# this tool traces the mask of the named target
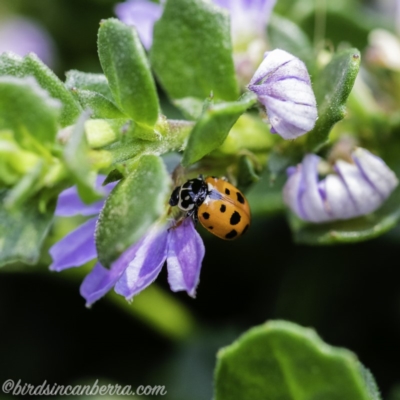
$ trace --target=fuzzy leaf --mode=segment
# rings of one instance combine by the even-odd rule
[[[87,90],[101,94],[109,100],[113,102],[113,98],[107,79],[104,74],[87,73],[75,70],[71,70],[66,73],[66,79],[65,86],[70,90],[79,89],[83,90]]]
[[[20,261],[30,264],[33,264],[39,259],[42,243],[48,232],[52,223],[55,204],[53,204],[43,213],[39,212],[39,203],[37,199],[32,199],[27,203],[16,209],[6,209],[3,204],[3,200],[8,192],[4,191],[0,193],[0,266],[13,262]]]
[[[348,350],[330,346],[323,342],[314,331],[285,321],[272,321],[248,331],[234,343],[219,352],[215,376],[215,400],[239,400],[248,399],[257,400],[272,399],[303,400],[308,399],[339,400],[379,400],[371,396],[356,356]]]
[[[89,112],[85,111],[79,118],[77,122],[74,126],[70,137],[65,146],[63,155],[64,161],[75,182],[77,185],[79,195],[85,203],[90,203],[101,198],[101,194],[95,190],[95,186],[96,172],[91,170],[90,162],[88,157],[89,147],[85,133],[85,123],[89,117]]]
[[[20,146],[29,150],[41,152],[42,147],[51,148],[54,143],[57,130],[57,118],[59,114],[61,103],[56,100],[51,98],[48,93],[39,86],[33,77],[23,78],[9,77],[0,77],[0,130],[9,130],[13,132],[15,139]]]
[[[93,91],[88,90],[74,89],[72,92],[79,102],[83,109],[90,109],[92,112],[92,118],[109,118],[111,119],[116,118],[122,118],[126,117],[117,107],[114,103],[107,98],[101,94]]]
[[[226,102],[214,104],[210,104],[206,106],[200,118],[197,122],[191,133],[183,156],[182,165],[187,166],[199,160],[204,156],[219,147],[224,141],[228,135],[230,130],[240,116],[257,102],[256,96],[252,92],[247,92],[234,102]]]
[[[48,92],[50,96],[61,101],[62,107],[59,119],[59,124],[63,127],[73,124],[81,112],[81,108],[78,103],[64,85],[52,71],[34,54],[30,54],[23,58],[17,56],[10,53],[4,53],[0,55],[0,76],[7,75],[18,77],[25,77],[32,76],[36,79],[40,86]]]
[[[116,103],[120,109],[138,123],[150,126],[152,126],[157,122],[159,109],[157,92],[146,55],[135,28],[130,27],[115,19],[109,19],[102,22],[99,30],[98,39],[98,49],[100,61],[104,72],[108,80],[113,97]]]
[[[210,2],[202,0],[167,0],[162,18],[154,26],[154,38],[151,53],[151,61],[154,69],[163,87],[172,99],[180,99],[188,97],[194,97],[202,100],[210,96],[211,91],[215,98],[229,101],[234,100],[239,96],[232,57],[232,46],[230,38],[230,26],[227,13]]]
[[[345,106],[347,99],[352,89],[359,70],[360,62],[360,52],[353,48],[341,52],[335,55],[322,71],[318,75],[316,80],[313,85],[316,97],[318,109],[318,117],[314,129],[307,134],[307,140],[306,144],[308,152],[316,152],[327,143],[330,131],[337,122],[344,118],[346,109]]]
[[[168,120],[161,139],[156,141],[150,141],[141,139],[137,137],[136,132],[137,127],[133,125],[126,131],[125,136],[120,140],[104,148],[111,153],[113,160],[113,165],[121,164],[121,166],[124,170],[124,176],[126,168],[130,169],[128,164],[132,162],[135,164],[137,158],[145,154],[160,155],[173,151],[177,151],[181,150],[187,138],[188,134],[192,128],[192,123],[185,121],[179,121]],[[117,120],[101,120],[109,126],[108,130],[114,130],[114,134],[117,127],[110,124],[110,121],[119,121]],[[93,136],[97,133],[94,129]]]
[[[162,159],[156,156],[149,155],[142,157],[136,161],[135,165],[131,165],[131,173],[124,179],[120,181],[108,198],[98,220],[96,232],[96,244],[98,252],[98,257],[103,266],[109,267],[112,262],[126,249],[140,239],[150,226],[164,211],[170,189],[169,178]]]
[[[344,221],[339,221],[322,224],[308,224],[291,214],[289,220],[294,236],[295,241],[299,243],[318,245],[323,245],[341,243],[350,243],[362,241],[374,238],[379,236],[396,226],[400,220],[400,187],[398,187],[389,198],[376,212],[362,217]]]

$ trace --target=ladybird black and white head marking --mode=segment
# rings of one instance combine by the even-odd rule
[[[204,202],[208,194],[208,187],[204,180],[202,176],[194,179],[189,180],[181,186],[176,187],[172,193],[169,202],[170,206],[178,206],[182,210],[188,213],[189,217],[196,211],[198,206]]]

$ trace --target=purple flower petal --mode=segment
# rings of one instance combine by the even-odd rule
[[[187,217],[180,226],[171,229],[169,233],[167,262],[168,274],[168,280],[172,291],[180,291],[185,290],[190,296],[195,297],[195,293],[199,280],[200,271],[205,252],[203,241],[195,229],[193,221]]]
[[[322,222],[331,219],[330,215],[327,213],[324,202],[319,190],[318,179],[318,173],[317,168],[321,159],[317,156],[309,153],[304,159],[302,164],[303,168],[304,189],[302,193],[299,191],[301,206],[308,220],[314,222]]]
[[[272,74],[276,72],[279,68],[284,66],[286,64],[295,59],[295,56],[285,51],[278,49],[273,50],[265,53],[263,61],[258,68],[250,81],[249,86],[252,85],[261,84],[266,78],[270,78]]]
[[[116,284],[115,291],[129,299],[141,291],[152,283],[157,278],[166,259],[167,253],[167,245],[168,231],[165,226],[154,225],[150,230],[137,244],[132,247],[124,257],[126,266],[125,270]]]
[[[310,79],[306,67],[303,62],[292,55],[280,49],[277,49],[267,53],[264,59],[252,78],[248,87],[250,90],[257,94],[259,100],[265,107],[272,127],[271,131],[280,135],[286,139],[293,139],[308,132],[314,127],[317,116],[317,110],[315,97],[311,85]]]
[[[115,8],[115,13],[121,21],[128,25],[134,25],[144,46],[147,50],[151,47],[153,38],[153,29],[154,23],[162,16],[163,7],[159,4],[145,0],[130,0],[123,3],[118,3]]]
[[[332,215],[332,219],[348,219],[353,217],[358,214],[357,209],[354,202],[350,196],[347,188],[344,182],[339,176],[335,175],[330,175],[325,178],[326,205],[330,214]]]
[[[123,262],[118,262],[118,259],[117,262],[113,263],[112,267],[109,269],[104,268],[100,263],[97,263],[91,272],[86,276],[81,285],[80,290],[80,294],[85,298],[86,302],[86,306],[89,306],[102,297],[110,290],[111,290],[125,269],[127,264]]]
[[[61,192],[58,198],[56,210],[54,215],[66,217],[78,215],[82,215],[87,216],[99,214],[104,204],[105,200],[101,200],[91,204],[86,204],[82,202],[78,194],[76,185]],[[117,182],[110,183],[103,187],[102,183],[106,177],[102,175],[98,175],[96,179],[96,189],[104,193],[104,197],[107,197],[114,187],[116,186]]]
[[[214,0],[213,2],[219,6],[226,9],[230,12],[231,22],[231,28],[233,39],[245,36],[252,37],[261,36],[265,36],[265,29],[271,12],[277,0]]]
[[[353,159],[356,164],[362,173],[371,185],[373,185],[377,191],[381,194],[382,198],[386,199],[391,193],[398,183],[398,180],[396,176],[381,159],[363,148],[357,148],[353,153]]]
[[[338,160],[335,165],[337,171],[344,182],[351,198],[355,204],[356,214],[352,217],[367,214],[377,209],[382,203],[382,199],[379,193],[375,189],[364,177],[356,165],[353,165],[341,160]]]
[[[95,244],[94,233],[97,220],[97,217],[89,220],[70,233],[50,248],[49,252],[54,262],[50,266],[50,270],[61,271],[67,268],[80,266],[97,257],[97,253]]]
[[[152,231],[146,235],[139,241],[130,247],[111,265],[110,269],[105,268],[99,263],[95,266],[91,273],[87,275],[81,286],[81,294],[87,301],[87,307],[103,296],[116,285],[121,289],[125,289],[124,283],[126,282],[126,278],[120,282],[119,281],[127,268],[131,267],[132,262],[136,257],[140,257],[143,255],[152,257],[152,252],[156,249],[147,247],[148,254],[146,254],[145,242],[149,240],[149,236],[156,231]],[[167,235],[166,234],[166,230],[162,231]],[[117,294],[119,292],[116,287]]]
[[[20,56],[24,56],[30,53],[35,53],[43,62],[49,66],[54,65],[54,44],[50,36],[45,30],[45,29],[35,22],[27,18],[18,17],[3,21],[0,25],[0,53],[7,52],[12,52]]]

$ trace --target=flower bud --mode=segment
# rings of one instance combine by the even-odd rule
[[[312,129],[318,116],[315,97],[311,85],[309,74],[304,63],[294,56],[287,52],[276,48],[275,50],[265,53],[265,57],[261,64],[255,73],[248,86],[249,90],[253,91],[266,109],[271,127],[271,133],[277,133],[285,139],[293,139],[304,134]]]
[[[316,223],[320,223],[329,221],[349,219],[368,214],[378,209],[389,196],[399,182],[396,176],[380,158],[361,148],[357,148],[351,155],[352,163],[340,159],[336,161],[333,167],[333,173],[328,174],[325,178],[319,179],[318,168],[321,162],[321,158],[313,154],[309,154],[304,157],[303,162],[294,169],[288,169],[289,178],[283,190],[284,201],[294,213],[304,220]]]

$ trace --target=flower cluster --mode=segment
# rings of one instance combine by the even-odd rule
[[[130,247],[107,269],[98,262],[82,283],[80,293],[86,300],[87,306],[91,305],[114,287],[116,292],[122,295],[128,300],[151,284],[157,277],[165,261],[167,261],[168,279],[172,291],[185,291],[194,298],[199,279],[201,266],[204,255],[204,246],[201,238],[196,231],[192,220],[187,218],[176,226],[173,222],[163,223],[155,223],[141,239]],[[56,216],[69,216],[80,215],[93,217],[70,233],[53,246],[50,251],[53,261],[50,270],[59,271],[73,267],[78,267],[97,257],[94,233],[98,215],[106,199],[90,205],[83,204],[78,195],[76,187],[71,187],[60,194],[56,210]],[[116,183],[110,183],[103,188],[105,198],[111,191]],[[99,176],[97,180],[97,188],[101,190],[101,183],[105,178]]]

